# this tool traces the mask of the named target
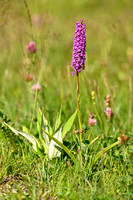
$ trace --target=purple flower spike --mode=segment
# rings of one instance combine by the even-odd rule
[[[86,45],[86,41],[85,24],[84,22],[81,18],[80,22],[78,22],[76,23],[75,32],[73,47],[73,52],[72,56],[71,67],[73,68],[74,72],[71,72],[72,76],[74,73],[78,73],[81,72],[82,68],[84,71],[85,67],[85,57]]]

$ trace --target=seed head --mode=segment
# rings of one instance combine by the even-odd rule
[[[129,140],[129,138],[125,135],[124,131],[120,130],[122,134],[120,136],[119,134],[118,141],[119,141],[121,145],[124,145],[125,142]]]
[[[79,129],[79,133],[83,133],[83,129]]]
[[[77,130],[76,128],[74,131],[75,134],[78,134],[79,132],[78,128]]]
[[[32,75],[27,73],[25,76],[25,81],[29,82],[33,80],[33,79]]]

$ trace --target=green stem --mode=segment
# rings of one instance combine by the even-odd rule
[[[100,124],[101,131],[103,128],[102,121],[97,110],[96,105],[94,105],[95,112],[97,117],[98,117]]]
[[[77,75],[77,102],[78,114],[79,126],[80,130],[82,128],[81,121],[80,109],[79,102],[79,76],[78,71],[76,75]],[[82,141],[82,133],[80,133],[80,144]]]
[[[33,122],[34,118],[35,112],[37,100],[37,96],[38,92],[37,89],[35,95],[34,105],[32,117],[30,125],[30,134],[32,131]]]
[[[79,129],[83,128],[82,127],[81,120],[80,108],[79,103],[79,96],[80,98],[79,91],[79,76],[78,71],[76,75],[78,76],[76,76],[77,78],[77,101],[78,115],[79,125]],[[82,134],[80,131],[80,143],[79,156],[80,164],[82,170],[82,155],[81,148],[82,138]]]

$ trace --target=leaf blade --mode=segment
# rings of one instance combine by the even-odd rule
[[[59,141],[51,135],[49,134],[43,129],[43,130],[48,137],[53,140],[66,152],[70,157],[75,164],[76,164],[76,160],[74,156],[70,150],[64,145]]]
[[[61,124],[61,116],[62,108],[61,106],[59,113],[58,113],[55,125],[55,133],[57,131]]]
[[[73,114],[68,120],[64,126],[62,133],[62,138],[64,138],[65,137],[67,132],[70,130],[75,119],[77,114],[77,109]]]
[[[108,146],[96,154],[95,157],[94,162],[96,162],[102,155],[102,154],[106,152],[110,149],[119,144],[119,141],[116,142]]]
[[[4,121],[4,124],[10,128],[10,131],[11,129],[13,133],[14,132],[17,136],[20,135],[24,137],[31,143],[32,143],[34,149],[37,153],[37,143],[35,138],[29,134],[27,133],[18,131],[6,123]]]
[[[40,108],[38,106],[37,111],[37,128],[39,135],[40,142],[41,142],[44,149],[46,153],[48,152],[48,148],[46,138],[43,137],[43,133],[42,129],[43,123],[44,122],[43,119],[43,114]],[[46,125],[46,124],[47,123],[43,124]],[[46,127],[45,128],[46,130]]]
[[[53,140],[52,139],[49,145],[48,155],[49,159],[51,159],[55,157],[60,157],[61,153],[56,147],[57,146],[60,146]],[[63,143],[61,135],[61,129],[62,131],[61,127],[60,130],[56,132],[53,136],[55,138],[62,143]],[[56,143],[56,146],[55,145]]]

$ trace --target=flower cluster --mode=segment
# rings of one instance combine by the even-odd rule
[[[27,46],[27,49],[29,53],[36,53],[37,52],[36,43],[34,41],[32,41],[30,42],[29,43]]]
[[[88,121],[88,125],[93,126],[97,124],[97,120],[93,117],[95,117],[93,113],[91,111]]]
[[[110,107],[107,107],[105,111],[106,116],[109,118],[113,115],[112,110]]]
[[[25,76],[25,81],[29,82],[33,80],[33,79],[32,75],[27,73]]]
[[[119,134],[118,140],[122,146],[123,144],[124,146],[124,143],[128,140],[130,139],[126,136],[124,131],[122,130],[120,130],[122,134],[120,136]]]
[[[34,91],[39,91],[41,89],[41,85],[38,83],[37,83],[33,85],[32,88]]]
[[[104,103],[106,107],[110,107],[111,101],[111,96],[112,95],[108,94],[107,93],[105,101],[104,102]]]
[[[86,41],[85,24],[84,22],[81,18],[80,22],[77,22],[76,24],[74,40],[73,47],[73,52],[72,56],[71,67],[73,68],[74,72],[71,72],[71,73],[73,77],[74,73],[76,73],[81,72],[82,68],[84,71],[85,65],[85,55],[86,45]]]

